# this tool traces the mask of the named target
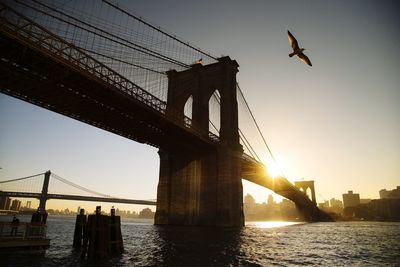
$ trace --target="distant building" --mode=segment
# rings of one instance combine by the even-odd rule
[[[359,205],[360,203],[360,195],[358,194],[354,194],[353,191],[348,191],[348,193],[343,194],[343,204],[344,208],[350,207],[354,207]]]
[[[327,200],[321,203],[318,203],[318,207],[324,210],[328,210],[330,206],[329,205],[329,201]]]
[[[11,198],[7,197],[5,206],[5,210],[10,210],[11,206]]]
[[[17,199],[14,199],[11,204],[11,208],[10,209],[14,211],[19,211],[21,207],[21,201]]]
[[[31,201],[27,201],[26,206],[26,208],[30,209],[31,207]]]
[[[370,202],[371,202],[372,199],[360,199],[360,204],[366,204]]]
[[[9,197],[5,196],[1,196],[0,199],[0,210],[8,210],[10,209],[10,205],[11,201]]]
[[[400,186],[397,186],[396,189],[390,190],[383,189],[379,191],[380,197],[382,199],[400,199]]]
[[[289,211],[287,210],[291,211],[296,209],[296,207],[294,203],[294,202],[291,201],[287,199],[282,199],[282,201],[280,205],[282,211]]]
[[[364,204],[354,207],[349,207],[345,210],[345,214],[353,217],[367,220],[390,221],[400,221],[400,199],[384,198],[386,199],[381,199],[373,200],[366,204]]]
[[[293,221],[298,219],[299,217],[295,204],[291,201],[286,199],[282,199],[282,202],[278,203],[275,202],[272,195],[269,195],[266,202],[260,203],[256,203],[255,199],[248,193],[244,198],[243,210],[246,221],[272,220],[289,220]]]
[[[268,197],[267,203],[268,205],[272,205],[276,204],[274,201],[273,197],[274,196],[270,195]]]
[[[245,198],[244,196],[244,202],[245,204],[254,205],[256,202],[253,196],[249,194],[246,194]]]
[[[391,192],[385,189],[383,189],[379,191],[380,199],[384,199],[389,198],[389,192]]]
[[[341,214],[343,210],[343,202],[340,200],[338,200],[334,198],[333,197],[330,201],[330,212],[335,212],[333,213]]]
[[[151,209],[147,208],[144,208],[141,212],[140,210],[139,217],[140,218],[145,218],[150,219],[154,218],[155,212],[154,213]]]
[[[286,220],[296,220],[299,216],[298,212],[296,208],[295,203],[287,199],[282,199],[282,201],[279,206],[280,207],[281,219]]]
[[[340,200],[338,200],[334,198],[333,197],[330,201],[330,204],[331,208],[343,209],[343,202]]]
[[[246,196],[244,198],[244,204],[243,209],[244,207],[244,212],[249,215],[251,215],[255,214],[256,202],[252,195],[248,194],[246,194]]]

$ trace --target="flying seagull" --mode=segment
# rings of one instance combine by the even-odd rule
[[[312,66],[311,62],[309,59],[303,52],[305,50],[304,48],[300,48],[297,41],[293,35],[288,31],[288,39],[289,43],[293,49],[293,52],[289,54],[289,57],[291,57],[295,55],[297,55],[302,61],[310,66]]]
[[[203,60],[201,57],[200,59],[195,61],[194,64],[203,64]]]

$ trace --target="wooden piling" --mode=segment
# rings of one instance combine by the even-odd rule
[[[109,250],[111,254],[119,254],[123,252],[123,243],[121,231],[120,216],[115,216],[115,209],[113,208],[111,209],[110,226],[110,235]]]
[[[82,248],[83,244],[82,240],[83,238],[84,233],[86,230],[87,218],[85,214],[84,213],[84,209],[80,209],[80,214],[77,215],[76,220],[74,233],[73,246],[74,248],[79,250]]]
[[[81,253],[82,259],[86,257],[90,259],[102,259],[108,256],[115,254],[119,254],[123,252],[123,243],[121,231],[120,226],[120,217],[115,215],[115,211],[113,208],[111,211],[111,216],[101,215],[101,210],[99,206],[97,206],[95,215],[89,215],[87,220],[86,231],[84,231],[83,239],[82,254]]]

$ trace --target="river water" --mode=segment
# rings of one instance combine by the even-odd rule
[[[121,228],[123,235],[125,252],[121,256],[97,262],[80,260],[80,255],[72,249],[72,245],[75,217],[49,216],[48,221],[48,236],[51,240],[51,246],[47,251],[45,256],[17,255],[2,255],[0,266],[368,266],[400,266],[400,223],[380,222],[346,222],[324,223],[304,223],[296,224],[265,222],[247,222],[245,227],[240,229],[199,227],[155,227],[152,220],[128,219],[123,218]],[[9,220],[11,216],[1,216],[0,220]],[[20,221],[28,221],[27,217]]]

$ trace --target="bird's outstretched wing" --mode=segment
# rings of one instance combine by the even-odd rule
[[[308,57],[304,54],[302,53],[298,53],[297,55],[302,61],[310,66],[312,66],[311,62]]]
[[[288,39],[289,43],[294,50],[299,49],[298,43],[294,36],[289,32],[291,31],[288,31]]]

